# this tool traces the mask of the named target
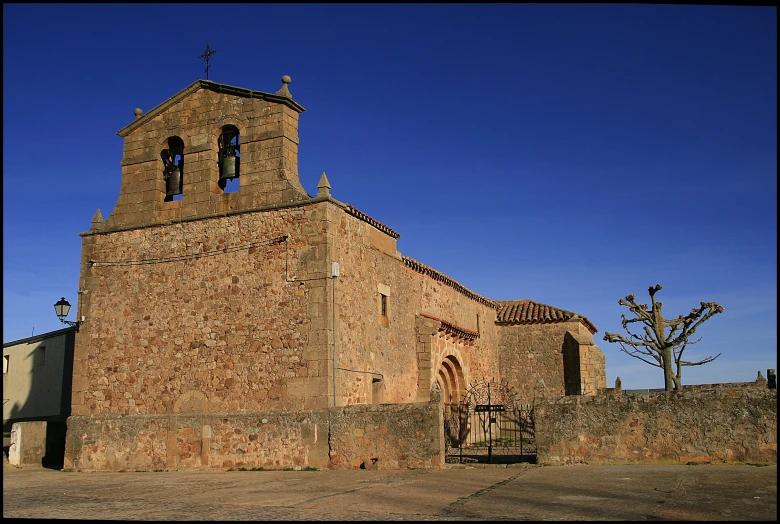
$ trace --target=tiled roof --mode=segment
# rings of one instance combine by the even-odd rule
[[[530,300],[524,299],[525,300],[505,301],[498,302],[498,309],[496,323],[505,325],[512,324],[524,324],[547,323],[564,322],[576,317],[580,318],[581,320],[592,333],[598,332],[596,327],[585,317],[572,312]]]
[[[450,335],[469,340],[473,340],[479,337],[479,333],[474,331],[463,328],[434,316],[423,313],[419,315],[440,322],[441,324],[440,330]]]
[[[496,302],[481,296],[465,287],[453,279],[438,271],[428,266],[406,256],[402,256],[403,261],[406,266],[422,274],[427,275],[435,280],[440,281],[470,298],[490,307],[497,308]]]
[[[369,216],[348,204],[345,204],[345,211],[354,216],[366,222],[395,239],[399,238],[400,234],[396,232],[387,226]]]

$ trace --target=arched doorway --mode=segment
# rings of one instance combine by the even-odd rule
[[[466,391],[464,373],[461,365],[457,358],[453,355],[448,355],[443,359],[438,368],[436,377],[436,381],[442,393],[442,402],[447,412],[453,411],[463,399]]]

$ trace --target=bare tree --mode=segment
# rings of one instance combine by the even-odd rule
[[[655,294],[663,288],[659,283],[648,290],[653,305],[649,311],[647,304],[636,304],[634,295],[629,295],[618,301],[618,305],[627,306],[634,315],[634,319],[622,315],[622,325],[628,334],[629,338],[619,334],[605,333],[604,340],[612,343],[616,342],[620,344],[621,350],[631,356],[649,364],[663,369],[665,391],[682,391],[681,370],[683,366],[694,366],[706,364],[719,357],[720,353],[714,357],[710,356],[698,362],[683,361],[682,356],[686,347],[699,342],[701,338],[695,341],[688,340],[701,324],[716,314],[723,312],[724,308],[715,302],[701,302],[700,307],[692,309],[688,315],[681,315],[674,319],[666,320],[662,314],[662,303],[655,300]],[[629,324],[638,322],[643,324],[643,335],[633,334],[629,329]]]

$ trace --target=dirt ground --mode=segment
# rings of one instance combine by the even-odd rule
[[[777,466],[730,466],[708,465],[684,466],[549,466],[523,465],[475,467],[453,466],[442,470],[266,471],[196,471],[100,473],[68,472],[40,468],[18,469],[6,464],[3,473],[3,517],[77,519],[138,520],[777,520]]]

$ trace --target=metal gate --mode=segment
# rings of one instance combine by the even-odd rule
[[[531,405],[521,403],[510,385],[491,380],[475,384],[468,390],[460,403],[445,406],[444,416],[445,448],[446,461],[450,463],[484,462],[489,463],[497,463],[536,462],[536,446],[534,432],[533,410]]]

